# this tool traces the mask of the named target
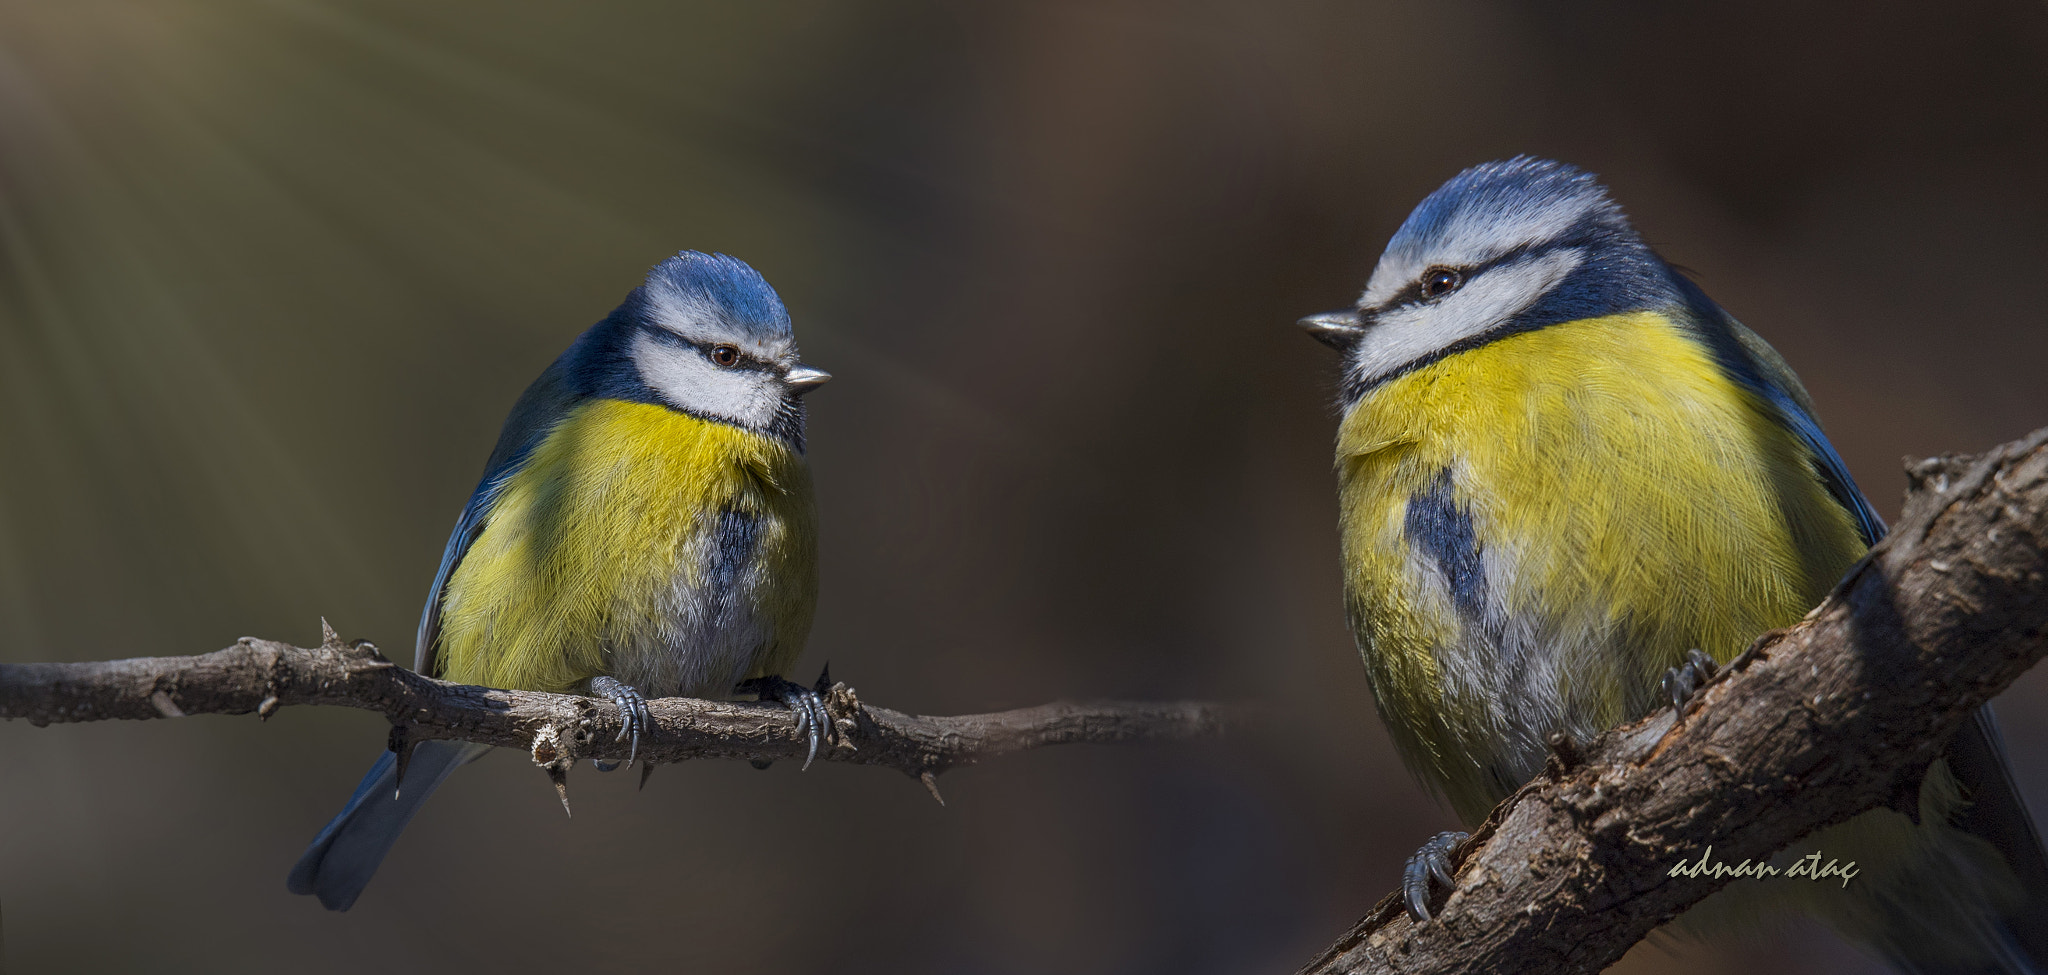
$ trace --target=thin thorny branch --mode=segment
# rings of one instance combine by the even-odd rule
[[[494,689],[444,682],[398,667],[365,641],[344,644],[323,621],[323,644],[309,649],[251,637],[209,654],[73,663],[0,664],[0,717],[38,724],[114,719],[176,718],[196,714],[271,714],[281,706],[317,704],[381,711],[392,723],[395,749],[432,739],[456,739],[525,750],[559,782],[579,758],[626,760],[632,743],[620,739],[621,713],[608,701],[571,695]],[[937,798],[935,776],[954,767],[1021,750],[1065,743],[1183,739],[1219,734],[1231,718],[1227,706],[1197,702],[1062,702],[997,713],[942,717],[922,716],[866,705],[842,682],[823,695],[834,725],[818,760],[886,766],[920,779]],[[637,742],[637,758],[654,764],[709,758],[739,758],[759,762],[806,757],[808,747],[790,710],[778,705],[665,697],[647,702],[655,729]]]

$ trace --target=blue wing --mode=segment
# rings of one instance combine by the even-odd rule
[[[487,528],[489,514],[503,486],[581,396],[570,376],[570,354],[566,354],[549,367],[521,396],[508,418],[478,486],[464,508],[450,536],[416,633],[416,672],[438,677],[436,653],[440,630],[442,600],[450,578],[478,536]]]
[[[1855,484],[1844,463],[1809,413],[1784,390],[1774,383],[1765,383],[1762,391],[1777,409],[1788,427],[1796,434],[1813,458],[1825,485],[1833,497],[1855,517],[1865,546],[1873,545],[1886,533],[1887,527]]]

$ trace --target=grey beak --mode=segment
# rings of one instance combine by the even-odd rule
[[[832,378],[830,374],[822,370],[806,366],[798,366],[789,370],[784,377],[784,381],[796,395],[802,395],[824,384]]]
[[[1361,337],[1365,326],[1358,312],[1354,310],[1342,310],[1313,315],[1299,319],[1298,324],[1314,338],[1323,343],[1340,351],[1348,351]]]

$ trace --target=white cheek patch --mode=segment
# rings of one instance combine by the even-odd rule
[[[1427,356],[1484,333],[1531,306],[1584,260],[1584,250],[1571,247],[1485,271],[1443,300],[1391,308],[1375,316],[1354,350],[1350,371],[1353,382],[1366,384]]]
[[[692,347],[665,342],[643,333],[633,338],[632,357],[643,380],[669,404],[682,410],[726,420],[753,429],[762,429],[774,422],[784,396],[779,381],[768,373],[753,369],[731,369],[718,367]]]

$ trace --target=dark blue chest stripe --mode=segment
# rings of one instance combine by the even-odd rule
[[[1483,618],[1486,593],[1480,551],[1469,512],[1454,503],[1451,472],[1446,469],[1439,472],[1427,487],[1408,498],[1404,521],[1404,533],[1411,545],[1438,565],[1449,585],[1453,602],[1460,613],[1473,620]]]
[[[704,582],[709,591],[721,594],[730,594],[737,590],[741,575],[752,558],[760,534],[760,520],[755,516],[728,508],[720,513],[711,560]]]

